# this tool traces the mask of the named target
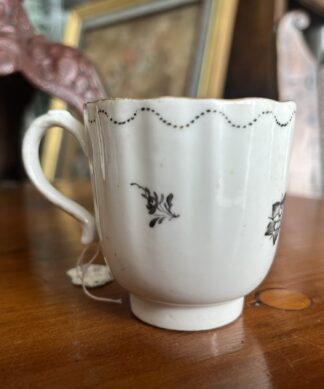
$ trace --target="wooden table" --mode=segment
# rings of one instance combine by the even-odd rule
[[[258,290],[270,287],[295,289],[312,298],[312,306],[301,311],[286,311],[252,303],[255,299],[254,293],[247,296],[243,316],[233,323],[221,329],[197,333],[173,332],[151,327],[135,319],[130,311],[126,292],[115,282],[96,291],[100,296],[123,297],[123,305],[111,305],[93,301],[87,298],[78,287],[72,285],[64,272],[73,266],[81,248],[79,241],[80,228],[76,221],[47,202],[30,185],[19,188],[1,188],[0,193],[0,290],[1,309],[0,320],[0,388],[196,388],[317,388],[324,388],[324,202],[297,198],[288,198],[282,232],[277,257],[270,273]],[[65,192],[87,204],[92,203],[89,185],[80,183],[75,185],[60,184]]]

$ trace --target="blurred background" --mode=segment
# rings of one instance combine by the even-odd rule
[[[21,159],[21,141],[24,132],[33,119],[51,108],[67,109],[81,119],[83,102],[107,96],[118,97],[154,97],[163,95],[226,98],[259,97],[282,100],[295,100],[298,105],[297,122],[290,170],[289,193],[302,196],[322,197],[324,193],[324,145],[323,136],[324,118],[321,109],[324,86],[323,57],[324,49],[324,0],[90,0],[0,0],[1,9],[0,24],[0,180],[3,186],[9,182],[19,184],[25,180]],[[63,179],[89,179],[87,164],[76,142],[58,129],[50,129],[42,144],[41,158],[45,173],[50,180]]]

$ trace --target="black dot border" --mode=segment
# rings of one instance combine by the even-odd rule
[[[280,122],[276,116],[273,111],[265,110],[261,112],[253,119],[246,123],[242,124],[234,123],[223,111],[216,109],[206,109],[202,111],[187,122],[183,124],[179,124],[173,123],[166,119],[158,112],[152,108],[143,106],[136,110],[133,115],[126,119],[121,121],[119,121],[112,117],[106,110],[102,109],[98,109],[98,114],[101,114],[107,117],[108,120],[117,126],[121,126],[126,124],[132,121],[136,118],[139,113],[141,114],[150,113],[156,116],[165,126],[174,128],[175,129],[182,129],[187,128],[191,126],[200,119],[206,115],[211,114],[217,114],[224,118],[225,120],[232,128],[243,129],[247,128],[258,122],[261,117],[271,115],[274,119],[276,123],[279,127],[285,127],[289,125],[293,118],[296,112],[295,110],[292,112],[290,118],[285,122]],[[96,122],[96,119],[89,119],[87,123],[92,124]]]

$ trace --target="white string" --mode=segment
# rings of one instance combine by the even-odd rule
[[[76,268],[82,283],[82,288],[85,294],[92,299],[98,301],[104,302],[121,304],[122,303],[122,299],[114,299],[103,297],[96,296],[89,291],[86,287],[85,282],[85,278],[89,267],[92,263],[97,257],[100,250],[98,242],[96,245],[97,245],[96,251],[91,258],[86,264],[83,264],[83,260],[85,255],[89,248],[90,248],[91,244],[85,246],[77,259]],[[105,263],[107,267],[108,268],[110,267],[109,266],[105,257],[104,258]]]

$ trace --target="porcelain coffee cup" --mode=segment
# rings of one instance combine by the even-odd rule
[[[295,103],[256,98],[229,100],[164,97],[146,100],[126,99],[108,99],[84,104],[84,126],[65,111],[51,111],[35,120],[26,133],[23,144],[23,159],[27,173],[38,189],[51,201],[78,219],[83,225],[82,243],[87,244],[94,241],[97,229],[103,254],[107,259],[117,281],[129,292],[132,312],[143,321],[162,328],[181,330],[200,330],[214,328],[227,324],[239,317],[242,311],[244,296],[259,285],[269,270],[275,254],[284,204],[288,168],[295,114]],[[42,174],[38,156],[40,140],[46,129],[53,126],[60,126],[72,133],[79,141],[89,162],[95,209],[95,219],[83,208],[55,190]]]

